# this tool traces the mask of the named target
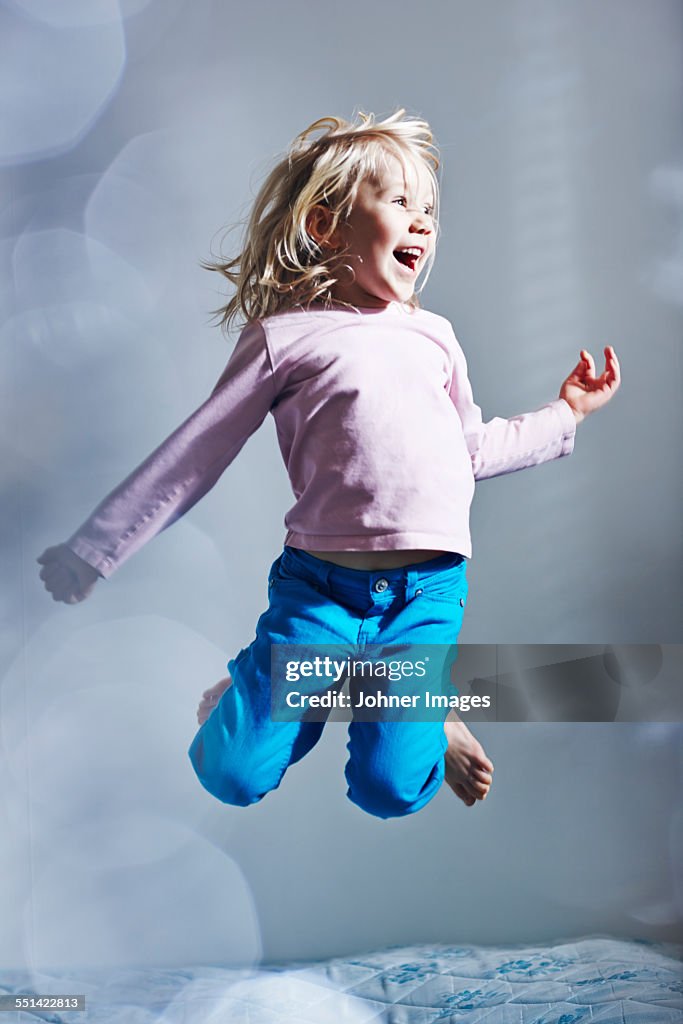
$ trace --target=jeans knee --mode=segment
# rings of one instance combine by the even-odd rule
[[[349,799],[363,810],[375,816],[385,819],[404,816],[417,812],[431,800],[441,786],[444,776],[443,761],[435,766],[427,779],[423,784],[402,780],[396,776],[372,774],[355,777],[347,769],[348,793]]]
[[[188,750],[188,754],[194,770],[201,784],[210,794],[223,803],[235,806],[245,807],[258,802],[270,791],[279,785],[280,778],[266,777],[259,766],[250,765],[244,758],[231,757],[224,751],[220,756],[209,758],[199,733]]]

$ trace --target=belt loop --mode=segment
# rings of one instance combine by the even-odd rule
[[[334,568],[334,563],[321,559],[318,568],[320,581],[325,588],[329,590],[329,578],[331,573]]]
[[[406,582],[405,597],[406,601],[412,600],[415,595],[416,586],[419,578],[419,572],[415,567],[406,568]]]

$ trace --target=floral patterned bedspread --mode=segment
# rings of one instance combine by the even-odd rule
[[[209,966],[172,969],[107,970],[43,974],[0,971],[0,996],[25,993],[86,995],[85,1011],[24,1010],[10,1014],[6,1020],[117,1024],[337,1024],[431,1024],[435,1022],[465,1024],[594,1024],[680,1024],[683,1020],[683,946],[593,937],[549,946],[506,947],[416,946],[391,949],[357,956],[248,971]]]

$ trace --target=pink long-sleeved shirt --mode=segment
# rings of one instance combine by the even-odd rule
[[[569,405],[559,398],[535,412],[483,422],[480,408],[474,404],[464,356],[447,319],[423,310],[411,311],[395,302],[385,309],[290,311],[246,326],[211,396],[122,483],[105,498],[66,544],[106,578],[141,546],[191,508],[211,488],[270,411],[274,415],[279,443],[296,499],[285,518],[287,545],[321,551],[423,549],[454,551],[471,558],[469,511],[476,479],[508,473],[572,453],[576,423]]]

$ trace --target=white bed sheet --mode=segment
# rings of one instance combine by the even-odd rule
[[[0,971],[0,993],[86,994],[86,1011],[11,1012],[5,1022],[46,1020],[60,1024],[225,1024],[365,1024],[370,1021],[385,1024],[480,1024],[593,1024],[682,1024],[683,1012],[683,946],[595,937],[547,946],[499,947],[425,946],[404,947],[312,963],[277,966],[256,971],[242,971],[214,966],[198,966],[181,969],[95,970],[40,974],[17,971]]]

